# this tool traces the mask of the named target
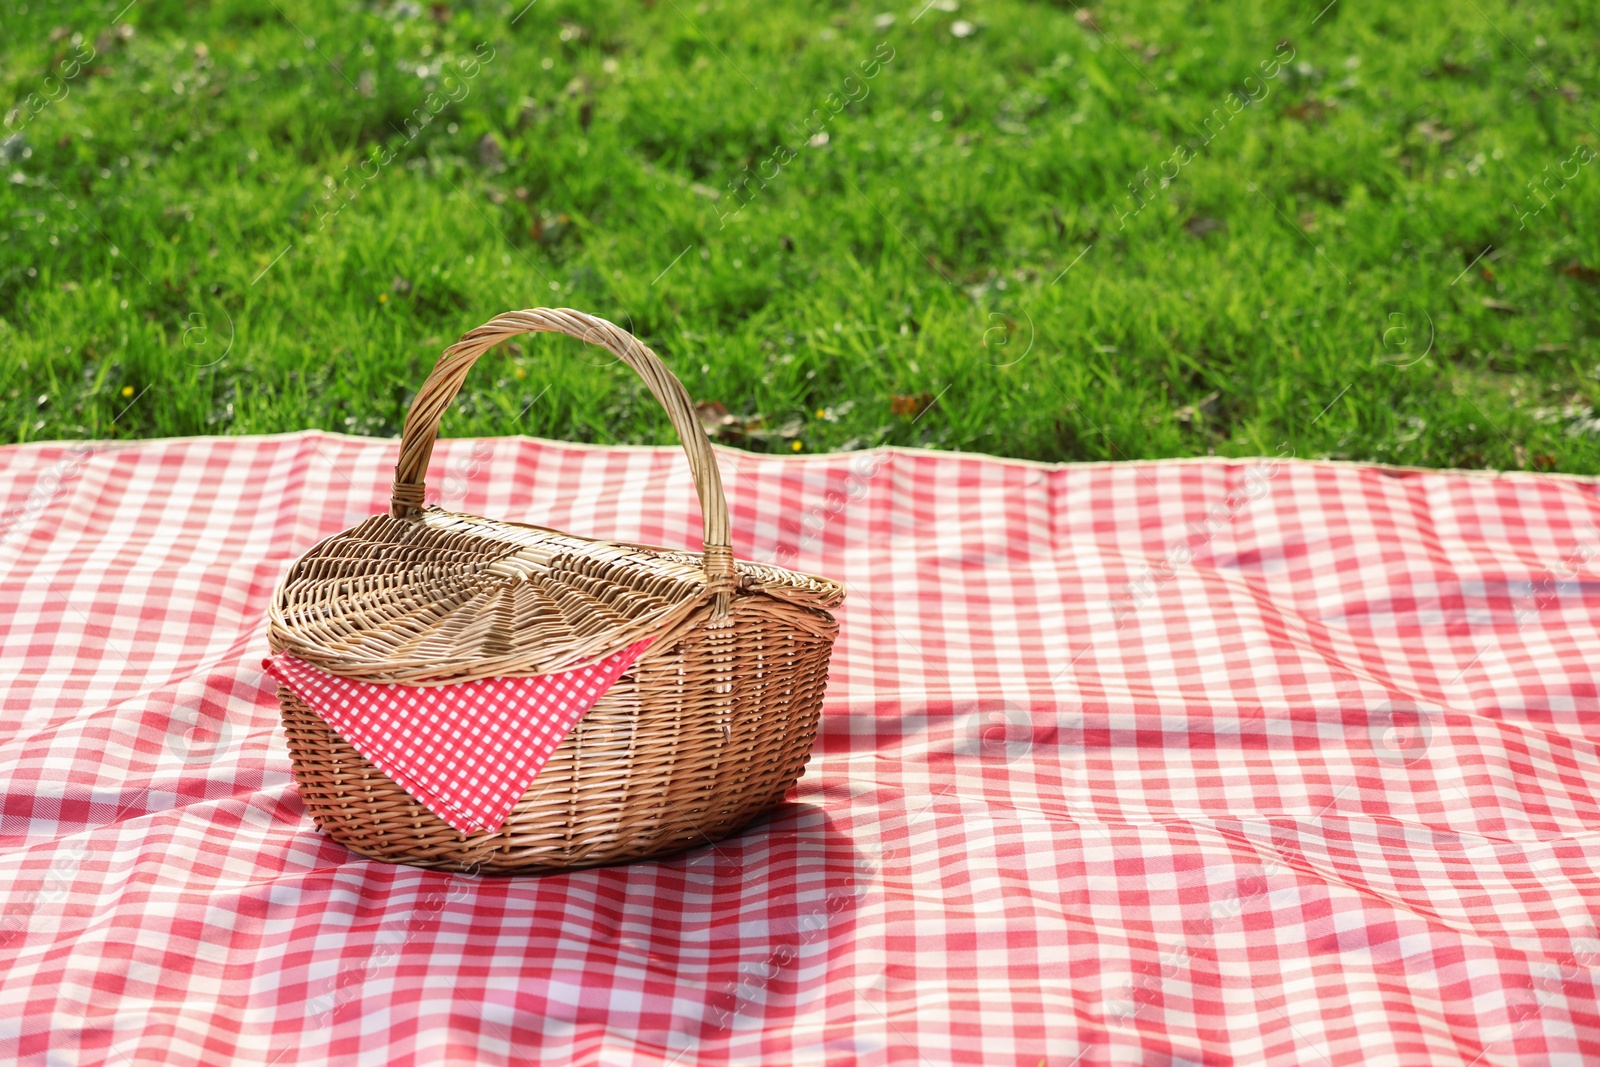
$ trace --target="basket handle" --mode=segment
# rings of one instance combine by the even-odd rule
[[[537,308],[504,313],[466,334],[444,352],[413,401],[405,421],[392,491],[390,515],[401,519],[418,513],[424,504],[424,479],[443,413],[454,399],[475,361],[496,344],[520,333],[544,332],[563,333],[605,348],[638,373],[667,413],[687,456],[701,505],[704,527],[703,569],[708,590],[713,596],[713,615],[725,615],[735,583],[729,516],[717,462],[692,400],[682,384],[650,349],[628,332],[606,320],[570,309]]]

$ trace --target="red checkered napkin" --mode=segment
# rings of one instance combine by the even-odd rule
[[[642,653],[652,639],[648,637],[596,663],[565,672],[525,677],[504,677],[429,687],[361,682],[333,675],[287,653],[263,661],[264,668],[290,689],[364,757],[452,827],[464,833],[499,829],[570,730]]]

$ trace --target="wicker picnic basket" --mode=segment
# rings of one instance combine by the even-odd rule
[[[299,791],[311,816],[331,836],[365,857],[426,867],[478,871],[550,871],[640,860],[722,840],[774,806],[804,770],[814,740],[843,590],[837,582],[733,559],[728,512],[716,460],[686,389],[648,348],[613,323],[568,309],[532,309],[499,315],[445,351],[411,406],[405,424],[389,510],[317,545],[294,564],[276,592],[269,614],[270,646],[347,679],[422,685],[548,673],[597,661],[651,634],[655,639],[564,740],[500,830],[468,834],[457,832],[362,757],[285,686],[277,690]],[[667,412],[687,454],[704,518],[703,554],[590,539],[553,530],[424,507],[424,478],[441,418],[477,359],[499,342],[525,332],[561,332],[604,347],[638,373]]]

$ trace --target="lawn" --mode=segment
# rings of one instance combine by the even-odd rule
[[[786,453],[900,444],[1055,460],[1278,453],[1441,466],[1600,473],[1600,4],[1489,0],[1241,5],[1153,0],[1097,5],[940,0],[908,6],[661,2],[311,3],[306,0],[137,1],[131,5],[27,2],[0,14],[6,120],[0,181],[0,437],[7,441],[272,432],[305,428],[397,435],[409,399],[444,344],[501,310],[544,304],[584,308],[629,326],[667,359],[730,443]],[[670,427],[626,369],[576,342],[539,337],[487,357],[446,422],[446,435],[527,433],[596,442],[671,441]]]

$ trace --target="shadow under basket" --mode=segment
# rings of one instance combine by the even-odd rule
[[[595,662],[648,636],[653,642],[569,732],[500,829],[467,834],[452,828],[367,760],[284,685],[277,689],[296,782],[308,813],[325,832],[364,857],[417,866],[476,872],[565,870],[660,857],[724,839],[775,806],[804,771],[816,734],[843,588],[834,581],[734,559],[728,547],[728,517],[714,456],[685,390],[646,347],[613,324],[568,310],[539,309],[502,315],[447,350],[414,402],[406,422],[391,511],[326,540],[296,562],[273,597],[269,635],[273,653],[288,652],[329,673],[361,681],[435,685],[492,677],[545,674]],[[706,522],[704,554],[583,538],[549,529],[421,507],[423,478],[441,416],[475,360],[500,340],[529,331],[564,332],[607,347],[640,373],[670,415],[688,454]]]

